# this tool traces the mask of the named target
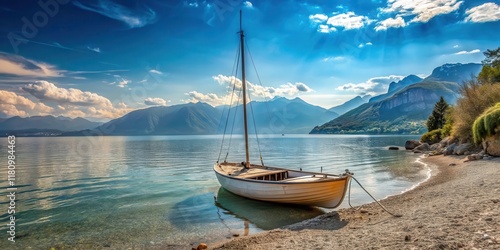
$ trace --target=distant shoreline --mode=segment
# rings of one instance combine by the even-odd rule
[[[18,130],[10,131],[0,130],[0,137],[6,137],[10,135],[14,135],[18,137],[67,137],[106,136],[187,136],[191,135],[195,136],[206,135],[223,135],[222,133],[204,134],[108,134],[96,133],[88,131],[87,132],[77,131],[79,133],[67,132],[59,130],[54,130],[50,129],[48,130],[30,129],[27,130]],[[362,135],[369,136],[420,136],[423,134],[401,134],[391,133],[377,134],[355,133],[350,134],[346,133],[334,133],[330,134],[326,133],[325,134],[317,133],[276,133],[274,134],[258,134],[262,136],[265,135],[279,135],[283,136],[292,135],[310,135],[319,136],[323,135],[327,136],[332,135],[349,135],[356,136],[354,135],[364,136]],[[250,135],[254,135],[252,132]]]
[[[466,248],[500,248],[500,181],[497,177],[500,170],[500,158],[468,162],[464,162],[465,157],[449,156],[434,156],[423,159],[432,170],[432,177],[417,187],[405,193],[382,200],[382,204],[395,213],[404,215],[398,219],[385,212],[375,203],[366,204],[356,208],[342,209],[281,229],[277,229],[250,236],[238,238],[213,246],[216,249],[275,249],[279,247],[289,249],[350,249],[387,248],[391,249],[416,248],[441,248],[445,249]]]

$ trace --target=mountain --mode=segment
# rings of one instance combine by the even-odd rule
[[[408,75],[408,76],[397,82],[391,82],[389,86],[388,93],[393,93],[404,88],[416,83],[421,82],[423,79],[415,75]]]
[[[84,134],[121,135],[165,135],[188,134],[215,134],[219,123],[221,112],[208,104],[199,102],[200,103],[193,103],[170,106],[164,106],[152,107],[133,111],[119,118],[110,121],[102,125],[91,131],[80,131]],[[78,133],[66,133],[65,135],[77,135]]]
[[[470,63],[466,64],[457,63],[455,64],[445,64],[439,67],[435,68],[432,72],[432,74],[424,79],[430,81],[444,81],[455,82],[461,84],[465,81],[470,80],[472,76],[477,76],[482,68],[481,64],[474,63]]]
[[[64,133],[64,135],[168,135],[193,134],[210,134],[223,133],[227,115],[228,108],[223,106],[215,107],[200,102],[163,107],[154,107],[133,111],[121,117],[108,122],[93,130],[89,130]],[[250,134],[255,132],[254,123],[259,133],[308,133],[311,127],[324,123],[338,116],[337,114],[320,107],[311,105],[298,98],[291,100],[284,98],[275,98],[267,102],[251,102],[248,111],[248,126]],[[241,105],[231,108],[228,121],[228,132],[233,128],[233,133],[243,133],[242,110]],[[236,121],[233,121],[236,116]]]
[[[6,119],[0,120],[0,130],[5,131],[35,130],[38,131],[47,130],[70,131],[88,129],[94,128],[102,124],[97,122],[92,122],[85,119],[79,117],[74,119],[66,117],[55,117],[50,115],[48,116],[33,116],[24,118],[17,116]]]
[[[423,81],[423,82],[412,85],[398,92],[391,97],[381,101],[373,103],[367,103],[331,121],[320,126],[315,127],[310,133],[316,134],[333,133],[390,134],[407,134],[411,133],[420,134],[426,132],[425,121],[432,111],[435,104],[442,95],[448,103],[455,103],[458,97],[457,93],[460,87],[457,83],[447,82]]]
[[[339,116],[337,113],[328,110],[321,107],[312,105],[297,97],[291,100],[283,97],[276,97],[271,100],[266,102],[260,102],[252,101],[247,109],[253,116],[249,115],[249,133],[255,133],[254,120],[259,134],[301,133],[308,133],[312,127],[322,124]],[[231,117],[233,117],[236,110],[236,117],[242,117],[242,110],[241,105],[231,109]],[[237,133],[243,132],[241,119],[237,119],[234,126]],[[230,119],[229,124],[232,124],[232,119]]]
[[[371,96],[370,95],[366,95],[362,97],[361,96],[357,96],[354,98],[340,105],[331,108],[328,110],[338,114],[341,115],[365,103],[369,100]]]
[[[481,65],[472,63],[468,64],[459,64],[446,64],[434,69],[431,75],[419,82],[411,84],[399,90],[404,84],[395,83],[391,89],[394,93],[389,96],[383,96],[377,101],[372,101],[350,111],[333,120],[315,128],[309,133],[337,133],[390,134],[414,133],[419,134],[426,132],[425,122],[432,111],[434,105],[442,95],[449,104],[454,104],[458,98],[461,84],[473,75],[477,75],[481,69]],[[418,77],[412,77],[413,81],[417,81]]]
[[[369,100],[370,103],[381,101],[389,97],[390,97],[398,91],[413,84],[417,83],[422,81],[423,79],[417,76],[413,75],[408,75],[408,76],[397,82],[391,82],[389,85],[388,93],[382,94],[374,97]]]

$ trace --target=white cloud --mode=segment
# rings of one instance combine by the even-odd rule
[[[310,15],[309,18],[312,22],[318,23],[322,23],[328,20],[328,16],[324,14],[313,14],[315,15]]]
[[[193,91],[185,94],[191,98],[187,100],[184,101],[189,102],[202,102],[207,103],[213,106],[218,106],[222,105],[229,104],[230,98],[230,94],[229,94],[222,96],[218,96],[217,94],[211,93],[206,94],[200,93],[196,91]],[[235,95],[233,95],[232,102],[233,100],[233,104],[237,102],[239,98]]]
[[[355,92],[355,93],[364,94],[376,95],[386,93],[388,89],[388,85],[395,80],[396,82],[404,78],[403,76],[391,75],[389,76],[384,76],[371,78],[364,82],[355,84],[351,83],[345,84],[336,88],[337,90]]]
[[[490,2],[471,8],[472,9],[467,9],[465,13],[467,16],[465,19],[466,22],[475,22],[477,23],[492,22],[500,20],[500,7],[499,5],[495,3]]]
[[[291,97],[296,96],[302,93],[312,92],[313,91],[307,84],[300,82],[283,84],[278,87],[266,87],[247,82],[247,88],[253,99],[270,98],[277,96]],[[231,98],[231,94],[227,94],[222,96],[212,93],[204,94],[196,91],[193,91],[185,94],[191,98],[186,102],[196,102],[201,101],[216,106],[230,103]],[[226,85],[228,90],[232,91],[234,85],[238,92],[242,87],[241,80],[232,76],[219,75],[211,77],[221,85]],[[236,93],[232,97],[233,103],[238,102],[238,97]]]
[[[149,8],[145,7],[141,9],[133,10],[126,7],[117,3],[115,3],[110,0],[102,0],[95,4],[91,4],[87,2],[83,3],[77,1],[73,1],[74,5],[82,9],[89,11],[95,12],[104,16],[123,22],[131,28],[139,28],[155,22],[157,21],[156,12]]]
[[[153,98],[149,97],[151,98],[147,98],[144,100],[144,104],[148,105],[157,106],[165,106],[167,105],[167,101],[161,98]]]
[[[111,82],[110,85],[115,85],[121,88],[123,88],[127,86],[127,84],[131,83],[131,81],[120,77],[119,75],[115,75],[116,80],[115,82]]]
[[[21,56],[8,54],[0,52],[0,74],[6,74],[19,76],[42,77],[58,77],[62,76],[63,71],[55,69],[57,67],[41,62],[39,62],[25,58]]]
[[[457,10],[458,10],[463,1],[453,0],[388,0],[388,7],[380,9],[384,13],[396,13],[398,17],[401,16],[413,16],[413,19],[409,22],[427,22],[434,17],[440,15],[444,14],[448,14]]]
[[[377,25],[375,28],[376,31],[386,30],[389,28],[394,28],[405,27],[406,25],[405,20],[400,16],[396,17],[398,18],[389,18],[377,23]]]
[[[114,107],[110,100],[95,93],[85,91],[85,92],[78,89],[70,88],[68,89],[55,86],[55,84],[45,81],[37,81],[22,87],[22,89],[33,96],[37,98],[42,102],[54,102],[65,109],[55,111],[66,116],[75,117],[79,116],[100,119],[111,119],[119,117],[130,111],[132,111],[123,103],[116,105],[119,107]]]
[[[276,88],[272,87],[266,87],[247,82],[248,91],[255,97],[261,97],[272,98],[276,96],[295,96],[301,93],[314,91],[304,83],[300,82],[283,84]],[[237,89],[242,89],[241,80],[232,76],[217,75],[212,77],[217,82],[222,85],[227,85],[231,90],[234,84]]]
[[[88,49],[95,52],[100,53],[101,53],[101,52],[100,48],[96,47],[95,48],[88,46],[87,49]]]
[[[453,48],[458,48],[460,46],[458,45],[454,45]]]
[[[152,69],[148,72],[161,75],[164,73],[160,71],[155,69]]]
[[[19,95],[13,92],[2,90],[0,90],[0,112],[7,116],[19,116],[42,115],[46,115],[53,111],[53,108],[49,107],[42,103],[35,103],[27,98]]]
[[[321,60],[324,62],[337,61],[341,61],[346,60],[346,58],[342,56],[336,56],[334,57],[326,57]]]
[[[458,55],[469,54],[480,53],[480,50],[478,49],[473,49],[475,50],[467,51],[460,51],[453,54]]]
[[[329,33],[337,31],[338,30],[334,27],[327,25],[321,24],[319,25],[318,26],[318,32],[323,33]]]
[[[87,106],[98,105],[111,106],[111,102],[107,98],[97,95],[99,94],[88,92],[84,92],[79,89],[70,88],[68,89],[64,88],[60,88],[56,86],[52,83],[45,81],[37,81],[27,85],[21,88],[27,92],[41,100],[48,100],[55,101],[62,104],[71,104]]]
[[[196,8],[200,6],[199,5],[196,1],[194,2],[189,2],[189,3],[186,1],[183,3],[187,6]]]
[[[246,1],[243,3],[244,7],[252,9],[250,8],[253,8],[253,5],[250,1]]]
[[[368,43],[360,43],[358,46],[358,48],[362,48],[368,46],[370,46],[374,45],[370,42],[366,42]]]
[[[358,29],[361,28],[367,24],[368,24],[374,21],[365,16],[358,16],[353,12],[346,12],[348,13],[343,13],[335,15],[331,17],[327,20],[327,24],[330,24],[331,26],[338,27],[342,27],[346,30],[354,29]]]

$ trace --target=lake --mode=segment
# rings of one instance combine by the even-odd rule
[[[16,243],[10,243],[5,229],[0,242],[0,249],[47,249],[51,247],[90,248],[110,247],[115,248],[132,247],[147,248],[161,246],[168,249],[187,249],[201,242],[214,243],[230,238],[235,234],[244,235],[283,226],[322,214],[332,210],[271,204],[242,198],[220,189],[212,168],[219,156],[222,136],[145,136],[123,137],[48,137],[16,138]],[[386,148],[391,145],[403,146],[406,140],[420,138],[416,136],[312,135],[266,135],[259,138],[264,164],[272,166],[317,171],[339,174],[349,169],[360,182],[378,199],[406,191],[426,178],[429,170],[417,161],[419,156],[404,150],[390,151]],[[7,172],[7,138],[0,138],[2,147],[0,158],[4,163],[0,183],[1,190],[0,209],[2,228],[8,223]],[[228,161],[244,161],[243,138],[239,136],[232,139]],[[368,203],[372,200],[353,182],[351,202],[354,206]],[[251,139],[252,161],[258,161],[258,148]],[[347,197],[341,207],[348,207]],[[223,151],[221,159],[227,154]]]

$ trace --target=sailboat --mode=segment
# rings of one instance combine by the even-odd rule
[[[297,166],[298,170],[268,166],[264,165],[261,160],[261,164],[250,163],[248,129],[247,106],[247,87],[245,67],[245,55],[244,32],[242,28],[241,17],[241,10],[240,12],[240,48],[242,91],[244,137],[245,141],[245,150],[246,160],[242,162],[228,162],[225,160],[222,162],[217,161],[214,165],[213,169],[220,184],[223,188],[237,195],[252,199],[271,202],[283,203],[330,208],[338,207],[342,203],[351,177],[349,172],[337,175],[317,172],[302,171],[301,167]]]

